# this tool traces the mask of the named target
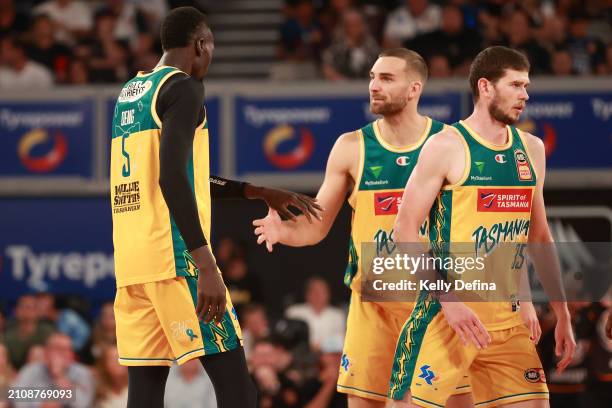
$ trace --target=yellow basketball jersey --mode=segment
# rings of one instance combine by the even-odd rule
[[[451,126],[461,136],[465,150],[466,167],[462,178],[458,183],[444,187],[431,208],[429,220],[429,236],[434,252],[438,249],[440,253],[472,257],[479,256],[485,260],[482,273],[472,270],[459,278],[469,282],[471,277],[481,278],[483,283],[496,282],[496,290],[476,290],[483,300],[492,299],[496,301],[481,301],[468,303],[488,329],[499,330],[509,328],[521,323],[516,300],[519,271],[513,262],[517,250],[522,251],[522,245],[509,245],[508,243],[527,243],[532,202],[536,184],[536,175],[523,138],[518,130],[512,126],[507,127],[508,140],[504,146],[493,145],[481,137],[461,120]]]
[[[124,85],[117,100],[112,123],[111,167],[110,172],[115,270],[118,287],[162,280],[180,276],[193,276],[197,274],[194,263],[164,200],[159,184],[160,171],[159,156],[162,123],[155,109],[158,93],[162,85],[172,76],[183,72],[173,67],[161,66],[148,73],[140,73]],[[211,210],[209,183],[209,143],[207,122],[205,117],[195,130],[192,155],[187,166],[187,173],[196,199],[200,222],[207,240],[210,240]]]
[[[393,227],[406,183],[416,163],[421,149],[427,138],[440,131],[444,127],[443,123],[427,118],[426,128],[417,143],[399,148],[387,144],[381,136],[377,121],[369,124],[355,132],[359,140],[360,151],[359,156],[359,172],[354,189],[348,200],[353,209],[351,235],[349,245],[349,260],[344,279],[346,285],[354,291],[361,292],[361,266],[362,244],[376,245],[376,256],[390,255],[396,248],[393,236]],[[426,222],[421,229],[421,235],[426,236]]]

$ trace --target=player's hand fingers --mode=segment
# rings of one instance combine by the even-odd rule
[[[458,336],[463,345],[467,347],[468,345],[468,341],[464,332],[463,328],[460,325],[456,324],[458,325],[451,326],[455,332]]]
[[[273,244],[270,242],[266,240],[266,247],[269,253],[273,252]]]
[[[254,221],[253,219],[252,225],[257,227],[259,226],[263,226],[265,222],[265,220],[263,219],[255,219]]]
[[[462,328],[467,340],[473,344],[477,349],[482,349],[486,347],[486,345],[482,338],[482,336],[478,333],[478,329],[470,322],[463,324]]]
[[[299,209],[302,214],[306,217],[309,223],[312,223],[312,216],[307,206],[300,198],[296,196],[291,201],[291,205]]]
[[[265,240],[266,242],[266,235],[262,233],[262,234],[257,237],[257,244],[262,244]]]
[[[569,339],[565,339],[563,343],[563,356],[557,365],[557,371],[560,372],[564,371],[570,363],[573,357],[575,349],[575,343]]]
[[[202,305],[198,315],[199,320],[201,320],[207,322],[207,317],[210,307],[210,302],[208,298],[202,295]]]
[[[226,298],[223,294],[219,299],[217,303],[217,314],[216,319],[217,323],[221,323],[223,319],[226,309]]]
[[[290,211],[286,208],[280,208],[277,210],[280,216],[292,221],[297,221],[297,217]]]
[[[540,321],[534,320],[531,324],[531,334],[534,344],[538,344],[539,341],[541,336],[541,328],[539,322]]]
[[[263,233],[264,233],[265,229],[263,226],[258,226],[260,227],[255,228],[254,233],[255,235],[259,235]]]
[[[484,347],[486,347],[490,344],[491,340],[491,338],[487,330],[483,324],[480,320],[475,314],[473,317],[472,323],[478,332],[479,337],[484,343]]]
[[[298,199],[302,202],[303,202],[305,206],[308,213],[313,216],[318,220],[321,221],[320,211],[322,211],[322,210],[319,206],[314,203],[310,197],[302,195],[298,195]]]

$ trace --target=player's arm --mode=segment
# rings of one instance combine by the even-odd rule
[[[466,166],[464,146],[452,129],[446,129],[432,137],[426,142],[420,154],[416,165],[407,183],[394,228],[396,242],[413,243],[418,243],[418,230],[429,211],[438,193],[445,184],[452,184],[460,180]],[[470,342],[480,349],[486,347],[490,341],[490,337],[482,323],[471,309],[458,300],[454,294],[450,293],[439,297],[445,317],[449,325],[457,334],[465,346]],[[418,271],[419,279],[430,279],[428,271]],[[418,251],[416,247],[409,251],[414,256],[420,256],[424,251]]]
[[[355,165],[359,156],[359,141],[357,132],[349,132],[339,137],[329,155],[324,181],[317,195],[317,203],[323,208],[320,220],[309,223],[304,216],[300,216],[294,221],[281,221],[277,214],[272,210],[264,219],[255,220],[252,225],[256,226],[255,233],[258,237],[258,243],[266,242],[269,252],[274,244],[279,243],[296,247],[316,244],[322,240],[328,233],[340,209],[353,182],[351,175],[351,166]]]
[[[533,199],[529,233],[528,240],[530,244],[534,244],[529,252],[535,265],[536,272],[546,292],[551,300],[550,304],[557,318],[557,325],[555,330],[556,350],[557,357],[563,355],[557,366],[560,371],[564,370],[571,361],[576,346],[571,325],[571,320],[561,280],[560,267],[552,235],[550,231],[547,219],[543,195],[543,188],[546,169],[544,144],[540,139],[530,134],[524,134],[531,156],[536,173],[537,181]]]
[[[212,174],[209,179],[211,198],[216,199],[260,199],[266,202],[268,206],[287,218],[294,219],[295,215],[288,210],[289,205],[298,208],[310,221],[313,216],[318,219],[321,208],[316,202],[316,199],[305,195],[285,190],[258,186],[247,183],[223,178]]]
[[[178,73],[172,82],[168,81],[160,91],[156,108],[162,123],[159,158],[160,166],[159,184],[170,213],[176,224],[186,245],[200,272],[198,283],[199,287],[197,312],[199,317],[203,318],[208,322],[214,318],[220,322],[225,311],[225,287],[217,269],[216,263],[207,243],[199,218],[195,196],[191,188],[187,174],[187,164],[192,152],[194,132],[200,118],[204,95],[202,83]]]
[[[418,232],[430,209],[437,195],[441,189],[446,179],[450,169],[450,160],[440,160],[444,157],[449,157],[457,147],[456,137],[450,134],[451,130],[444,130],[429,139],[424,145],[421,151],[416,165],[406,185],[394,227],[394,238],[397,243],[419,243]]]

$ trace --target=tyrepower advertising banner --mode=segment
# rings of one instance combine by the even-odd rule
[[[89,300],[107,300],[113,298],[115,289],[111,215],[108,198],[72,198],[0,199],[0,223],[2,231],[0,235],[0,300],[13,300],[25,293],[43,291],[61,294],[78,294]]]
[[[9,177],[40,178],[71,177],[92,178],[94,163],[94,121],[93,117],[94,105],[93,99],[83,99],[67,102],[12,102],[0,101],[0,178]]]
[[[235,144],[236,174],[241,175],[250,173],[311,172],[320,172],[324,171],[329,153],[337,138],[343,133],[358,129],[377,118],[369,111],[369,101],[367,97],[357,97],[309,98],[305,97],[291,98],[284,97],[264,98],[237,97],[235,105]],[[419,109],[421,113],[450,124],[460,118],[461,96],[458,92],[437,96],[423,96]]]
[[[612,93],[532,93],[521,118],[521,122],[517,126],[523,130],[542,138],[545,144],[547,159],[547,168],[555,169],[587,169],[612,168]]]

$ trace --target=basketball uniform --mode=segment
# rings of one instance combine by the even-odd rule
[[[359,139],[359,163],[357,180],[348,201],[353,210],[351,235],[349,246],[349,260],[343,281],[352,291],[347,322],[346,336],[337,388],[339,392],[385,401],[396,343],[402,327],[411,312],[414,302],[367,302],[363,300],[361,291],[362,277],[360,262],[363,244],[375,243],[383,254],[389,254],[394,250],[393,227],[406,183],[414,167],[421,149],[428,137],[442,130],[444,123],[427,118],[426,128],[418,141],[411,145],[402,147],[391,146],[382,139],[378,122],[373,122],[352,134]],[[423,233],[427,230],[424,224]]]
[[[195,357],[231,350],[241,345],[241,333],[231,301],[227,293],[227,308],[221,323],[206,324],[198,320],[196,313],[198,271],[165,202],[159,184],[160,169],[159,156],[162,123],[156,111],[156,101],[160,88],[172,76],[183,72],[173,67],[161,66],[150,72],[141,72],[123,86],[115,107],[112,126],[111,167],[110,171],[115,269],[117,285],[115,307],[119,360],[122,365],[170,365],[174,362],[181,364]],[[211,206],[209,183],[209,144],[206,117],[195,129],[192,154],[187,167],[187,174],[196,199],[200,223],[204,229],[204,235],[210,242]]]
[[[411,390],[413,403],[426,407],[442,407],[467,371],[472,381],[472,389],[477,407],[493,406],[526,400],[548,398],[548,392],[542,367],[529,331],[522,321],[516,299],[510,292],[519,287],[505,277],[516,275],[510,258],[504,255],[493,263],[485,263],[485,273],[495,273],[497,283],[503,282],[508,293],[498,297],[495,301],[465,302],[477,315],[491,336],[492,341],[486,349],[478,350],[474,345],[464,346],[443,316],[440,303],[426,290],[420,293],[413,313],[404,326],[398,343],[389,390],[389,398],[402,400],[407,390]],[[451,126],[460,136],[464,146],[466,167],[461,180],[442,189],[431,208],[429,218],[429,237],[433,249],[450,245],[451,256],[455,243],[469,243],[473,255],[499,250],[497,244],[504,243],[504,247],[519,249],[527,241],[533,196],[535,192],[536,176],[524,138],[516,128],[507,126],[508,141],[505,145],[500,146],[489,143],[461,121]]]

